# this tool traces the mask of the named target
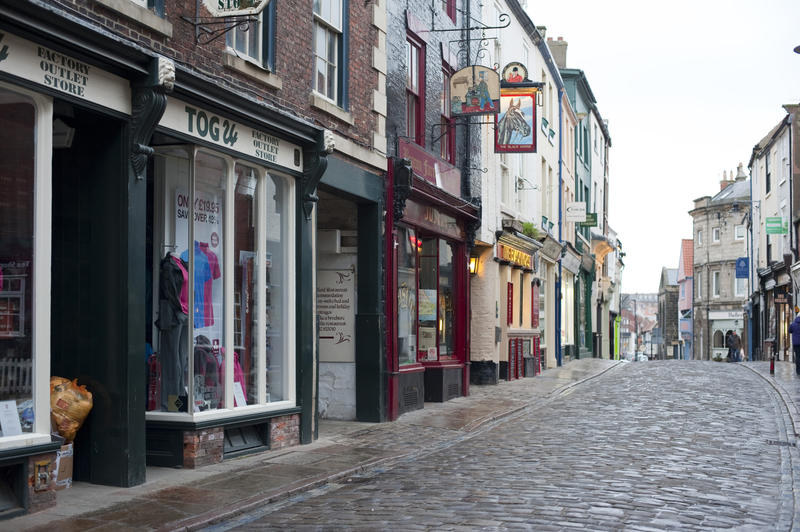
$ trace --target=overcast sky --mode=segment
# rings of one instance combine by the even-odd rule
[[[568,43],[567,66],[584,70],[603,118],[608,121],[611,136],[609,222],[620,238],[626,255],[622,279],[622,292],[657,292],[661,267],[677,268],[681,238],[693,238],[690,211],[694,198],[717,193],[724,169],[733,172],[740,161],[747,167],[752,147],[786,115],[781,104],[800,103],[800,56],[792,51],[800,42],[800,0],[674,0],[667,2],[632,0],[528,0],[528,12],[535,25],[547,27],[546,37],[563,37]]]

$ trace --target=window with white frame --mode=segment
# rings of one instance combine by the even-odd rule
[[[315,61],[313,81],[313,88],[316,92],[341,105],[342,97],[340,81],[346,65],[341,64],[343,60],[342,48],[343,44],[344,21],[343,4],[347,0],[314,0],[313,4],[314,22],[314,39]]]
[[[745,297],[747,292],[747,278],[735,278],[735,297]]]
[[[0,197],[0,366],[2,373],[0,380],[0,405],[4,413],[0,436],[0,449],[50,443],[50,410],[48,381],[50,376],[50,298],[34,295],[49,293],[51,264],[49,259],[51,242],[51,169],[53,108],[52,99],[0,82],[0,179],[2,186]]]
[[[734,236],[735,240],[744,240],[745,236],[745,226],[743,225],[736,225],[734,228]]]
[[[695,275],[695,281],[694,285],[697,289],[694,291],[695,299],[702,299],[702,272],[696,270]]]
[[[698,246],[702,246],[703,244],[703,230],[701,229],[697,231],[697,244]]]
[[[712,243],[716,243],[720,242],[720,227],[713,227],[712,230]]]
[[[226,45],[229,52],[258,66],[267,69],[272,69],[274,65],[274,30],[276,3],[274,0],[256,16],[256,20],[244,26],[237,26],[226,34]]]
[[[191,416],[221,415],[246,406],[269,410],[295,405],[294,338],[294,233],[292,220],[293,180],[254,164],[209,150],[188,145],[159,148],[154,159],[154,180],[152,237],[153,319],[150,336],[161,372],[159,385],[148,387],[147,414],[162,420],[176,415]],[[193,289],[169,292],[166,298],[158,288],[176,276],[194,280]]]
[[[712,297],[716,298],[720,297],[720,272],[715,270],[712,274]]]

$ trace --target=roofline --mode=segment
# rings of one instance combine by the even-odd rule
[[[556,65],[550,50],[541,34],[536,27],[518,0],[507,0],[507,4],[524,29],[527,34],[539,50],[552,76],[556,82],[557,87],[560,91],[564,89],[564,83],[557,65]]]
[[[750,159],[748,163],[748,169],[752,168],[752,164],[757,157],[757,154],[760,155],[772,146],[783,129],[788,127],[789,125],[790,114],[788,112],[783,118],[773,129],[767,136],[769,139],[765,145],[761,146],[761,142],[755,144],[752,150]]]

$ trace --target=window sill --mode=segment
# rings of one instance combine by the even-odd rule
[[[352,114],[337,105],[326,98],[317,93],[312,91],[310,95],[310,103],[311,107],[322,111],[350,125],[354,125],[354,120]]]
[[[223,65],[224,67],[242,74],[271,88],[277,90],[282,90],[282,82],[281,78],[265,69],[239,57],[227,51],[223,56]]]
[[[156,32],[169,38],[173,37],[173,25],[150,10],[135,4],[129,0],[95,0],[95,4],[100,4],[106,8],[140,24]]]

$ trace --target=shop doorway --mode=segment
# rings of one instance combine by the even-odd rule
[[[125,155],[125,124],[121,121],[56,99],[53,120],[52,188],[51,374],[71,379],[76,378],[93,393],[93,410],[77,435],[74,446],[74,479],[109,485],[130,485],[143,482],[144,468],[129,468],[128,460],[136,460],[143,449],[131,449],[122,435],[131,430],[128,417],[128,393],[127,352],[121,352],[119,346],[138,340],[127,337],[126,311],[132,303],[126,290],[128,258],[127,198],[128,167]]]

